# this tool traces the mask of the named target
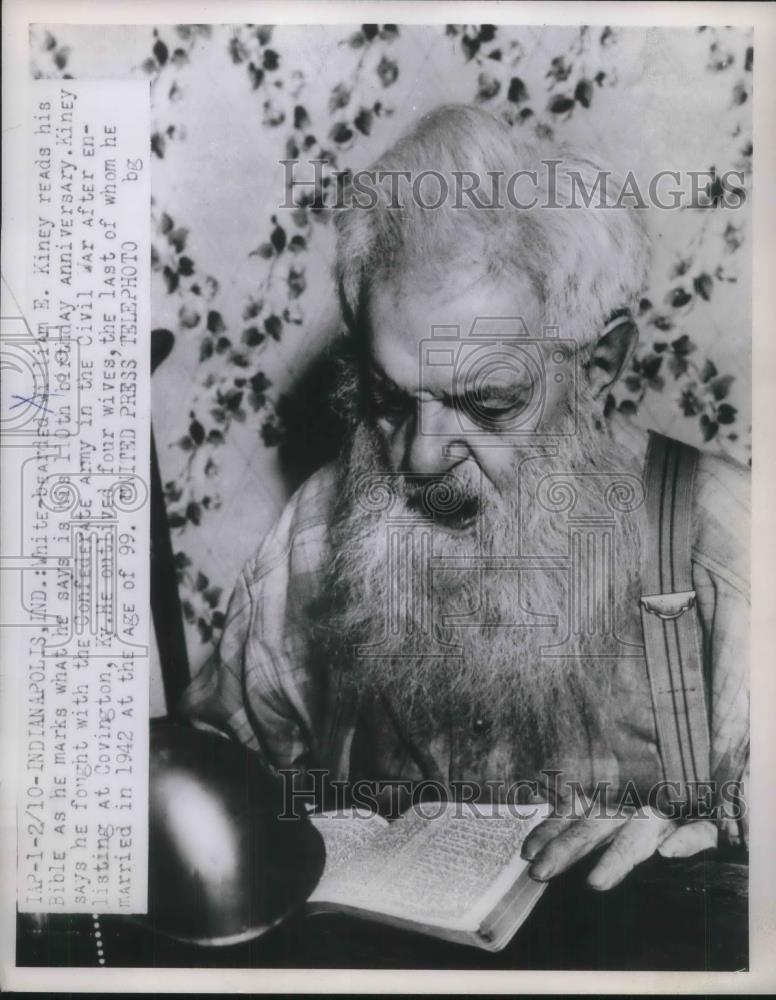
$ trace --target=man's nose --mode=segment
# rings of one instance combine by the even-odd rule
[[[468,457],[471,453],[459,416],[454,407],[445,405],[437,400],[421,400],[418,404],[418,414],[406,442],[406,449],[403,463],[406,470],[414,473],[443,474]]]

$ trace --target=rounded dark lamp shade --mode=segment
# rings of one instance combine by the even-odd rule
[[[314,889],[324,868],[323,840],[306,817],[280,819],[284,804],[282,783],[265,769],[257,755],[239,744],[212,733],[166,724],[152,726],[150,758],[148,915],[136,919],[159,933],[203,946],[234,944],[260,935],[302,905]]]

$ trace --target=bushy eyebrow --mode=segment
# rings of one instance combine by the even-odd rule
[[[380,387],[393,393],[409,397],[410,393],[405,389],[400,386],[392,379],[387,374],[376,361],[368,361],[366,368],[368,377],[378,383]]]
[[[480,401],[509,402],[517,402],[518,398],[525,393],[527,387],[518,385],[506,385],[502,383],[492,383],[477,387],[477,396]],[[366,368],[368,376],[375,381],[382,390],[408,399],[413,398],[413,394],[397,384],[376,361],[370,360],[367,364]],[[452,394],[446,393],[441,394],[447,404],[465,404],[472,394],[471,390]]]

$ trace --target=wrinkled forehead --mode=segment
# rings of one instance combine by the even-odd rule
[[[501,363],[511,355],[520,354],[524,343],[543,339],[544,319],[541,301],[529,279],[503,274],[496,278],[464,272],[454,272],[441,281],[424,281],[422,277],[409,275],[375,283],[371,291],[366,319],[368,359],[371,366],[407,391],[417,391],[420,383],[431,388],[434,372],[444,378],[444,357],[455,355],[459,357],[475,352],[482,358],[492,357],[492,381],[508,384],[510,365]]]

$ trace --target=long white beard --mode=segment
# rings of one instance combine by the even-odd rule
[[[550,648],[568,635],[571,574],[562,567],[528,570],[481,568],[482,557],[526,556],[569,557],[569,521],[548,508],[560,481],[572,480],[577,494],[573,516],[608,514],[601,502],[601,481],[629,472],[614,462],[607,433],[589,416],[576,435],[557,445],[556,454],[537,457],[518,456],[513,468],[512,488],[498,492],[470,461],[455,468],[453,487],[480,500],[473,533],[450,532],[407,505],[412,487],[385,468],[380,434],[363,422],[356,428],[343,473],[338,516],[332,530],[333,558],[327,575],[333,608],[328,624],[334,654],[346,661],[351,684],[362,697],[387,696],[397,719],[407,730],[430,737],[455,722],[487,717],[495,738],[509,740],[522,769],[551,767],[574,750],[604,737],[609,724],[609,686],[614,660],[595,658],[598,638],[583,629],[558,657]],[[617,517],[615,558],[616,574],[606,581],[599,601],[612,601],[615,624],[636,599],[639,559],[639,530],[635,514]]]

